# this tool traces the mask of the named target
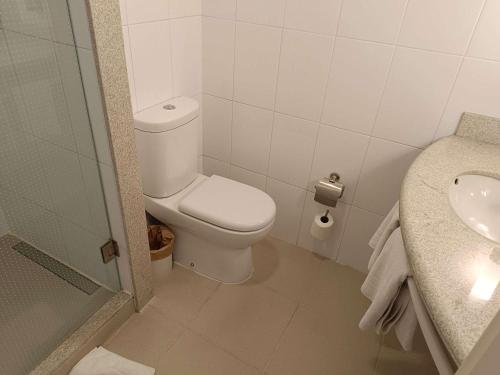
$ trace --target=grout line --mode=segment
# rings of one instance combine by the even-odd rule
[[[248,106],[258,109],[273,112],[273,113],[290,117],[304,121],[310,122],[325,126],[332,127],[341,131],[352,133],[356,135],[361,135],[366,137],[373,138],[386,141],[421,150],[425,149],[429,145],[421,146],[416,146],[408,144],[398,141],[372,135],[354,130],[341,127],[321,121],[317,121],[297,116],[271,109],[235,100],[230,99],[209,93],[204,93],[203,95],[211,96],[218,99]],[[160,103],[154,104],[156,105]]]
[[[238,23],[251,24],[251,25],[268,27],[299,32],[323,37],[348,39],[357,41],[370,43],[403,48],[432,53],[443,54],[441,55],[464,56],[464,53],[457,53],[442,51],[435,49],[426,48],[409,46],[398,42],[398,35],[394,42],[386,42],[378,40],[374,40],[346,35],[324,34],[306,30],[289,27],[272,25],[239,20],[233,20],[226,18],[204,15],[204,17],[216,20],[227,21]],[[477,59],[500,63],[500,59],[493,59],[477,57]],[[400,25],[401,29],[404,16],[403,16]],[[470,58],[474,56],[466,56]],[[406,7],[404,12],[406,14]]]
[[[300,240],[301,230],[304,223],[304,217],[308,194],[311,183],[312,172],[316,158],[320,140],[321,124],[323,117],[330,80],[333,68],[333,62],[335,54],[335,50],[337,45],[337,41],[336,41],[339,30],[340,25],[340,21],[343,11],[344,1],[342,0],[338,16],[337,17],[337,24],[335,34],[332,39],[332,49],[330,54],[329,61],[328,71],[322,97],[322,105],[320,110],[319,117],[316,123],[317,125],[316,134],[313,152],[311,162],[309,168],[307,180],[306,185],[306,190],[305,199],[300,218],[299,223],[299,230],[297,236],[296,245]]]
[[[124,24],[120,24],[124,27],[126,26],[130,26],[141,25],[150,24],[168,21],[182,19],[186,19],[190,18],[199,17],[202,15],[200,14],[192,14],[194,15],[189,15],[177,17],[170,17],[170,14],[169,16],[165,18],[161,18],[152,20],[148,20],[136,22],[129,23],[128,21]],[[215,18],[217,17],[212,17]]]
[[[409,2],[411,0],[407,0],[405,6],[397,32],[395,38],[396,43],[393,43],[394,47],[389,65],[387,71],[384,83],[379,100],[376,113],[373,121],[371,129],[369,135],[372,136],[375,130],[376,124],[378,120],[383,100],[386,91],[393,67],[396,54],[399,47],[397,44],[397,42],[399,39],[404,21],[407,13]],[[364,158],[362,166],[364,167],[365,160]],[[366,159],[366,153],[365,156]]]
[[[281,334],[274,348],[272,353],[269,358],[267,362],[264,366],[262,370],[263,370],[265,374],[267,370],[275,356],[279,348],[283,338],[286,332],[290,326],[301,304],[300,302],[297,302],[296,306],[287,324],[281,333]]]
[[[352,203],[354,203],[358,190],[360,183],[361,178],[366,165],[368,153],[371,146],[373,138],[378,138],[373,136],[375,129],[376,124],[379,117],[380,111],[391,73],[393,66],[396,53],[398,47],[394,47],[389,65],[387,71],[384,84],[381,93],[378,104],[376,113],[373,121],[372,126],[370,131],[368,144],[366,147],[360,169],[358,174],[356,183],[353,189],[353,198]],[[406,0],[405,8],[398,28],[398,30],[395,38],[396,42],[399,38],[405,17],[407,12],[408,6],[410,0]],[[343,241],[343,236],[342,236],[339,247],[339,252]],[[350,210],[346,223],[346,225],[351,213],[351,212]]]
[[[233,24],[234,29],[233,48],[233,60],[232,83],[232,88],[231,111],[231,122],[229,138],[230,138],[230,147],[229,158],[228,162],[231,164],[233,157],[233,141],[234,115],[235,107],[234,103],[235,91],[236,64],[236,59],[237,47],[236,43],[237,37],[237,22],[234,21]],[[235,13],[234,15],[236,19],[237,9],[237,0],[235,6]]]
[[[451,87],[445,104],[442,111],[432,138],[432,140],[435,140],[438,133],[441,128],[442,122],[456,87],[459,78],[462,71],[465,60],[466,59],[472,43],[473,37],[477,28],[482,15],[486,6],[487,0],[485,0],[482,6],[473,28],[460,62],[454,81]]]
[[[137,88],[135,75],[134,60],[132,50],[132,45],[129,26],[127,24],[126,26],[122,26],[122,33],[124,27],[126,30],[128,48],[124,48],[125,55],[127,50],[128,50],[130,58],[130,65],[131,74],[133,82],[133,90],[130,90],[130,83],[129,86],[129,91],[133,91],[134,98],[131,97],[131,100],[132,104],[135,100],[135,107],[137,108],[133,108],[133,112],[137,112],[139,106],[137,96]],[[126,55],[125,57],[125,64],[126,62]],[[129,69],[128,65],[127,67],[126,65],[127,69]],[[158,102],[154,105],[159,104]],[[124,39],[124,43],[125,45],[125,41]]]

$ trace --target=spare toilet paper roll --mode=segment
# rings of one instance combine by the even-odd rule
[[[311,225],[310,232],[312,236],[316,239],[321,240],[325,240],[330,234],[333,230],[334,220],[332,216],[329,212],[328,215],[320,214],[316,215]]]

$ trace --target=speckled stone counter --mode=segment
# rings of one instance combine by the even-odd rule
[[[500,309],[500,288],[497,287],[489,300],[482,300],[471,293],[472,289],[483,277],[491,277],[495,280],[500,280],[500,245],[481,236],[470,229],[457,217],[448,201],[448,189],[456,177],[463,174],[480,174],[500,178],[500,146],[460,136],[450,136],[433,144],[423,151],[411,166],[403,183],[400,198],[400,219],[404,241],[409,261],[418,289],[438,332],[454,360],[459,364],[465,359],[491,320]]]

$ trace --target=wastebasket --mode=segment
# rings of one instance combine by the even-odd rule
[[[150,251],[150,256],[152,263],[152,271],[155,282],[160,282],[168,276],[172,269],[172,256],[175,240],[175,235],[166,225],[148,225],[148,236]]]

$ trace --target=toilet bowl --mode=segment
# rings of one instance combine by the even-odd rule
[[[180,97],[138,113],[135,117],[136,137],[143,184],[146,211],[159,220],[169,225],[176,235],[176,244],[174,250],[174,262],[189,268],[200,274],[225,283],[240,283],[246,281],[253,273],[251,245],[262,239],[271,229],[275,219],[276,207],[271,197],[259,189],[216,175],[209,177],[196,173],[199,128],[198,117],[198,104],[194,100]]]

